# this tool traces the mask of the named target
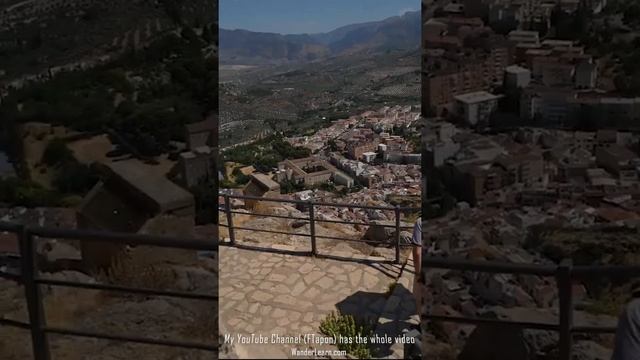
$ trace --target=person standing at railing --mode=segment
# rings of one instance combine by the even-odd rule
[[[619,319],[615,337],[615,346],[612,360],[640,360],[640,283],[637,283],[632,292],[632,299],[626,306]]]
[[[422,298],[421,283],[420,285],[422,254],[423,245],[422,238],[422,221],[420,216],[416,221],[413,227],[413,231],[410,235],[406,232],[401,234],[401,237],[404,242],[412,245],[412,260],[414,265],[415,275],[414,273],[413,291],[416,301],[416,305],[419,313],[421,308]]]

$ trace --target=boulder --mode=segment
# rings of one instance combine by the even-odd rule
[[[208,270],[196,267],[174,267],[175,277],[176,275],[175,284],[176,288],[183,291],[195,291],[199,293],[214,293],[217,288],[218,280],[216,274]]]
[[[43,277],[54,280],[74,282],[92,283],[96,283],[95,279],[83,273],[76,271],[62,271],[60,272],[44,274]]]
[[[396,232],[395,227],[395,221],[373,220],[364,235],[364,239],[370,240],[382,243],[386,243],[393,244],[395,241],[395,236]],[[410,226],[412,225],[405,222],[401,222],[401,226]]]
[[[80,250],[66,243],[54,240],[46,243],[43,247],[43,253],[44,259],[48,262],[52,263],[57,261],[66,259],[81,260],[81,255]]]
[[[296,220],[291,223],[291,227],[295,229],[300,228],[310,223],[308,221],[300,220]]]
[[[611,359],[612,355],[612,350],[604,347],[593,341],[580,341],[574,344],[573,353],[573,360],[607,360]]]

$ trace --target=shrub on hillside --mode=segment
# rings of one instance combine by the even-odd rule
[[[372,330],[364,325],[358,325],[352,315],[337,314],[332,312],[320,323],[320,331],[325,335],[333,337],[336,341],[338,349],[345,351],[350,355],[360,359],[368,359],[372,358],[370,349],[367,343],[358,343],[354,340],[358,337],[361,338],[369,338],[372,334]],[[340,341],[340,339],[350,339],[353,341]]]

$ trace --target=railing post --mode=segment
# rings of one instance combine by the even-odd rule
[[[395,231],[396,229],[395,236],[395,264],[399,264],[400,262],[400,234],[401,230],[400,217],[400,208],[397,204],[394,209],[395,213]]]
[[[573,299],[571,271],[572,263],[570,259],[565,259],[559,264],[557,272],[557,282],[559,297],[559,317],[560,321],[559,326],[559,360],[571,360],[572,356],[572,339],[573,317]]]
[[[310,201],[308,204],[309,210],[310,228],[311,248],[311,252],[312,256],[316,256],[317,254],[316,242],[315,223],[315,218],[314,203]]]
[[[230,240],[230,244],[233,245],[235,244],[235,233],[233,225],[233,214],[231,211],[231,205],[230,198],[228,194],[224,194],[225,206],[225,214],[226,212],[228,231]]]
[[[50,360],[49,346],[47,336],[43,329],[45,325],[44,313],[39,285],[35,282],[36,268],[34,243],[32,235],[24,225],[19,229],[19,241],[21,261],[21,273],[28,308],[33,354],[36,360]]]

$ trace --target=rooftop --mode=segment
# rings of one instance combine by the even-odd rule
[[[154,174],[146,170],[145,167],[136,161],[121,161],[103,164],[103,166],[107,173],[127,183],[138,191],[157,204],[161,212],[183,207],[190,206],[194,200],[192,194],[172,182],[165,177]]]
[[[529,69],[516,65],[512,65],[505,68],[505,70],[506,72],[518,74],[519,73],[529,73],[530,71]]]
[[[270,190],[279,189],[280,185],[276,182],[271,179],[268,175],[257,173],[255,173],[250,175],[253,181],[258,185],[264,189],[262,190]]]
[[[492,94],[488,92],[484,91],[479,91],[477,92],[469,93],[456,96],[454,98],[458,101],[469,104],[492,100],[500,99],[500,96]]]
[[[515,30],[514,30],[508,33],[509,36],[525,36],[538,37],[539,35],[540,34],[536,31]]]
[[[617,145],[613,145],[605,149],[608,153],[615,157],[618,161],[626,161],[638,158],[638,155],[632,151],[625,147]]]
[[[137,232],[149,218],[145,210],[138,206],[117,189],[112,189],[100,183],[89,192],[79,210],[80,214],[91,222],[92,226],[96,226],[103,230],[122,232]]]

